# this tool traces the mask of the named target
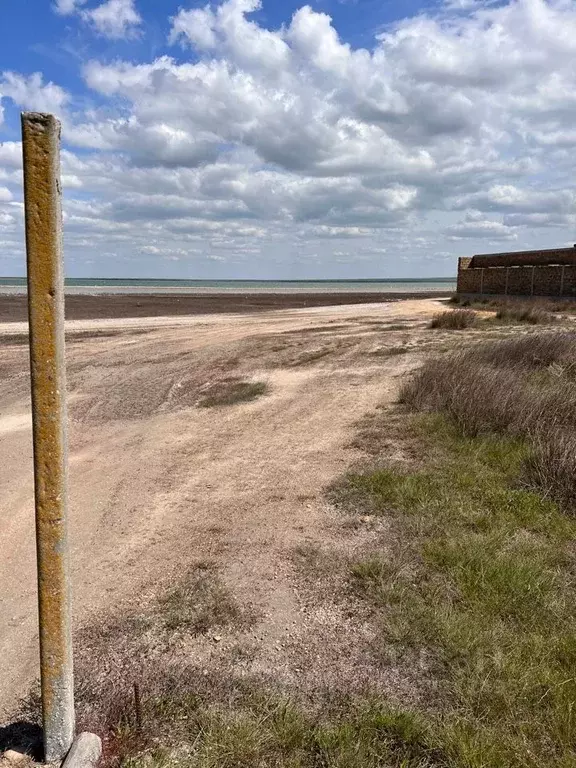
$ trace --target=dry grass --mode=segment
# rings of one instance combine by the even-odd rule
[[[172,737],[181,739],[189,724],[182,721],[184,703],[190,707],[215,686],[216,696],[230,693],[230,683],[205,675],[203,669],[186,658],[179,650],[188,639],[205,636],[218,638],[221,632],[242,630],[251,626],[257,617],[251,608],[239,604],[224,585],[215,565],[202,562],[192,568],[168,591],[140,607],[140,612],[127,614],[108,623],[90,626],[80,633],[76,641],[75,671],[77,686],[77,713],[80,727],[98,733],[103,739],[105,747],[104,765],[120,764],[163,740],[166,732],[166,744]],[[171,716],[179,707],[181,715],[171,720]]]
[[[451,310],[440,313],[434,316],[428,326],[433,329],[440,329],[461,330],[472,327],[476,322],[477,317],[474,311],[464,309],[460,310]]]
[[[512,304],[511,305],[498,309],[496,313],[496,320],[511,323],[524,323],[532,325],[545,324],[549,325],[555,323],[559,320],[556,315],[540,307],[529,304],[520,304],[516,305]]]
[[[524,478],[529,485],[543,491],[546,495],[558,500],[565,509],[576,510],[576,438],[573,431],[554,429],[536,434],[532,440],[532,450],[525,462]]]
[[[322,334],[331,334],[335,331],[339,331],[350,330],[350,325],[332,323],[327,325],[297,328],[281,332],[280,336],[298,336]]]
[[[198,406],[206,408],[228,406],[248,402],[254,400],[268,392],[268,385],[264,382],[256,382],[244,381],[237,378],[225,378],[210,386],[204,393],[198,402]]]
[[[208,562],[199,562],[166,592],[157,598],[142,597],[138,611],[131,610],[105,622],[100,621],[84,628],[75,636],[75,687],[77,731],[87,730],[97,733],[103,739],[103,766],[129,765],[138,755],[146,763],[150,751],[186,741],[196,724],[195,712],[203,700],[227,702],[239,694],[234,681],[220,671],[208,673],[185,649],[190,641],[209,643],[219,639],[220,634],[250,628],[258,617],[250,606],[239,605],[223,583],[216,566]],[[35,689],[22,704],[19,715],[21,722],[11,727],[15,734],[4,733],[0,727],[0,749],[21,744],[31,753],[38,748],[39,692]]]
[[[519,338],[483,343],[441,358],[430,359],[402,389],[399,400],[418,410],[442,412],[450,416],[463,432],[470,435],[486,434],[493,431],[528,438],[534,445],[533,457],[527,465],[527,477],[561,502],[574,501],[573,463],[570,454],[576,454],[576,333],[562,332],[541,334],[531,333]]]

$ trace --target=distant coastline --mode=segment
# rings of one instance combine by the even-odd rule
[[[456,278],[440,278],[369,279],[299,280],[201,280],[179,279],[89,278],[66,278],[66,293],[72,295],[138,294],[142,295],[159,294],[249,294],[374,293],[396,293],[415,294],[435,292],[454,292],[456,285]],[[24,277],[0,277],[0,295],[18,295],[26,292],[26,283]]]

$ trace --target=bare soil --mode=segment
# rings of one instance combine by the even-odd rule
[[[248,675],[271,670],[279,681],[305,689],[348,679],[350,690],[369,679],[383,690],[398,690],[403,681],[387,679],[381,665],[369,665],[369,623],[349,619],[335,601],[333,609],[316,599],[316,587],[304,578],[297,559],[310,552],[339,551],[344,558],[366,543],[370,529],[343,537],[323,490],[360,455],[352,442],[359,421],[379,405],[393,402],[403,377],[417,365],[430,338],[440,343],[447,336],[425,328],[442,306],[438,300],[420,299],[388,303],[282,310],[278,312],[137,319],[77,320],[66,323],[70,425],[70,538],[76,627],[104,620],[109,616],[137,608],[144,596],[178,580],[192,564],[208,560],[215,563],[234,598],[260,618],[248,629],[199,638],[187,651],[201,664],[217,663],[241,645],[250,651],[236,656]],[[32,464],[27,347],[21,341],[24,323],[0,324],[0,518],[2,541],[0,569],[0,722],[38,674]],[[258,399],[217,408],[197,408],[207,390],[230,377],[267,384]]]
[[[296,293],[282,293],[179,294],[175,293],[153,294],[102,294],[94,295],[72,294],[66,296],[66,318],[74,320],[81,319],[171,316],[223,313],[248,313],[281,309],[348,304],[385,303],[409,298],[415,294],[374,292],[332,293]],[[24,322],[27,318],[27,303],[25,295],[0,295],[0,322]],[[448,298],[446,292],[437,291],[418,294],[422,298]]]

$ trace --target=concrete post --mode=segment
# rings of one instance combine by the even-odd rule
[[[66,507],[67,447],[66,434],[66,395],[64,345],[64,295],[59,154],[60,124],[51,114],[23,113],[22,121],[28,292],[33,428],[40,646],[41,684],[44,747],[46,763],[63,759],[71,746],[75,730]]]

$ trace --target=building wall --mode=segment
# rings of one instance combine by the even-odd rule
[[[561,248],[519,252],[508,252],[476,255],[471,258],[471,267],[475,268],[527,266],[572,265],[576,265],[576,247],[571,247],[567,248]]]
[[[568,297],[576,298],[576,264],[529,266],[503,266],[473,267],[474,260],[469,258],[460,258],[459,262],[457,288],[458,293],[472,294],[527,296]]]

